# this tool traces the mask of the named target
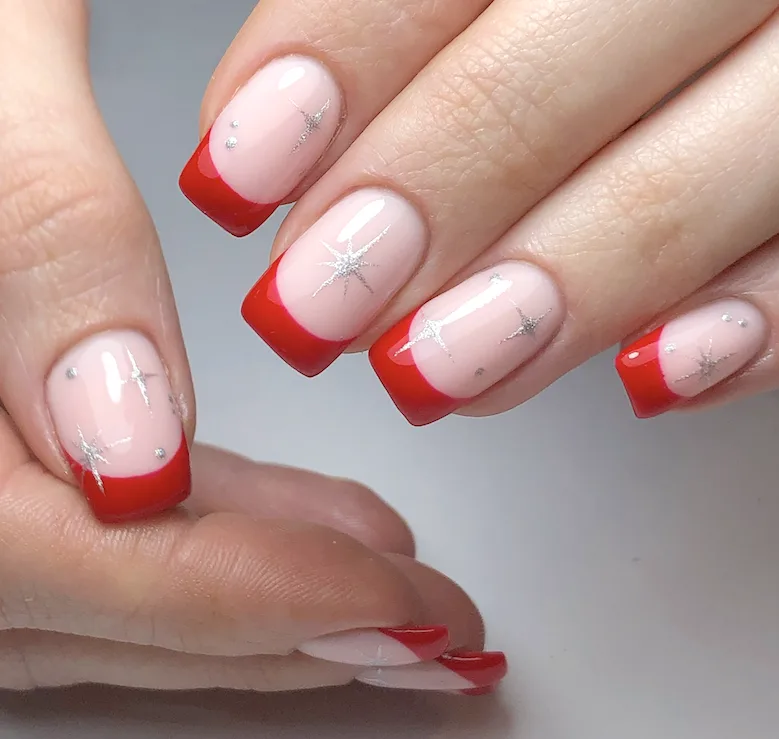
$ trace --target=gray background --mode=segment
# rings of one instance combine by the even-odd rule
[[[176,174],[195,144],[199,101],[214,66],[252,6],[251,0],[99,0],[94,3],[93,64],[97,91],[110,127],[151,208],[162,237],[176,292],[199,396],[199,438],[257,457],[354,477],[371,484],[407,516],[418,535],[421,557],[461,581],[481,605],[489,625],[490,645],[508,652],[514,670],[498,698],[475,700],[353,690],[275,697],[238,694],[170,695],[87,689],[32,695],[0,695],[0,738],[28,739],[181,738],[376,739],[658,739],[759,739],[775,735],[779,694],[779,494],[777,490],[777,397],[768,396],[697,416],[634,422],[607,355],[597,358],[515,412],[486,421],[453,418],[424,430],[411,430],[390,405],[362,356],[346,358],[314,382],[299,377],[273,356],[239,319],[239,300],[264,268],[278,217],[248,240],[230,239],[187,204],[176,189]]]

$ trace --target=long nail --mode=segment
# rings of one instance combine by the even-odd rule
[[[448,646],[449,638],[448,629],[444,626],[430,626],[387,629],[363,629],[323,636],[310,641],[298,647],[299,651],[319,659],[346,664],[382,667],[404,665],[422,662],[434,659],[442,655]]]
[[[543,270],[529,263],[505,262],[474,275],[457,286],[430,301],[387,332],[370,350],[370,360],[380,380],[399,409],[413,425],[424,425],[436,421],[461,407],[512,372],[540,351],[559,328],[564,314],[563,304],[554,281]]]
[[[737,372],[753,359],[764,343],[768,329],[765,317],[750,303],[735,299],[726,299],[706,305],[671,321],[638,340],[619,353],[616,366],[637,417],[647,418],[659,415],[680,405]]]
[[[185,499],[190,491],[190,472],[189,453],[178,410],[164,366],[155,348],[147,338],[136,332],[127,330],[106,332],[92,336],[71,349],[53,366],[46,383],[47,403],[63,452],[94,513],[103,521],[116,522],[142,517],[173,507]]]
[[[468,692],[481,688],[492,687],[505,677],[507,670],[507,662],[504,654],[500,652],[464,652],[444,655],[432,661],[400,667],[375,667],[358,675],[356,680],[377,687],[399,689]]]
[[[328,148],[340,124],[342,107],[340,90],[327,69],[319,62],[307,57],[293,55],[274,60],[257,72],[235,95],[218,117],[182,171],[179,183],[183,192],[198,208],[233,235],[244,236],[257,229],[295,188]]]
[[[314,376],[330,365],[365,328],[409,278],[421,260],[426,246],[426,228],[415,208],[397,194],[387,190],[369,188],[351,194],[331,208],[272,265],[246,297],[242,310],[243,317],[265,342],[290,365],[307,376]]]

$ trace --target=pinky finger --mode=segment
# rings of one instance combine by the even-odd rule
[[[616,367],[638,418],[648,418],[673,410],[697,409],[719,404],[779,387],[779,236],[774,238],[741,260],[666,314],[656,319],[640,337],[628,340],[616,358]]]

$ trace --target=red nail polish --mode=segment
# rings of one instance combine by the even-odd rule
[[[149,517],[175,507],[187,499],[191,490],[190,458],[186,438],[183,436],[178,450],[162,469],[156,472],[132,477],[113,477],[103,473],[99,483],[90,470],[86,469],[74,458],[65,451],[65,457],[96,517],[106,523],[120,523]]]
[[[463,404],[464,400],[449,397],[434,388],[425,378],[415,363],[412,352],[400,350],[410,342],[410,327],[416,315],[415,311],[386,332],[369,350],[369,359],[373,368],[382,384],[398,409],[413,426],[422,426],[432,423],[451,413]]]
[[[474,687],[470,690],[493,687],[506,676],[508,669],[505,654],[501,652],[469,652],[462,651],[446,654],[437,658],[436,662],[470,682]]]
[[[449,632],[447,627],[443,626],[413,627],[401,628],[381,628],[377,630],[381,633],[392,638],[415,654],[421,662],[432,660],[442,655],[448,647],[449,641]]]
[[[351,340],[341,342],[322,339],[314,335],[302,327],[292,316],[280,297],[277,285],[277,269],[282,255],[270,267],[246,296],[242,306],[242,316],[247,323],[263,340],[266,344],[288,364],[305,376],[312,377],[324,371],[350,344]]]
[[[269,204],[255,203],[241,197],[225,183],[214,164],[209,150],[211,131],[209,131],[201,142],[181,173],[179,180],[179,186],[183,193],[194,205],[215,222],[234,236],[241,237],[248,235],[261,226],[275,211],[279,206],[279,202]]]
[[[629,398],[635,414],[639,418],[648,418],[661,414],[675,406],[682,400],[668,387],[659,362],[660,338],[663,328],[662,326],[638,340],[618,354],[615,365]]]

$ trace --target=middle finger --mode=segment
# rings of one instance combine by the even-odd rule
[[[579,165],[703,65],[759,25],[776,6],[776,0],[758,0],[745,6],[737,0],[651,0],[641,3],[614,3],[609,0],[499,0],[433,61],[352,146],[331,171],[299,203],[278,238],[275,253],[293,244],[260,280],[244,302],[244,318],[293,367],[311,376],[323,370],[357,337],[371,338],[435,291],[501,235]],[[300,238],[304,229],[341,197],[340,201]],[[399,290],[400,294],[377,322],[372,322]],[[408,279],[424,251],[426,255],[418,272]],[[556,316],[549,316],[544,329],[553,329]]]

